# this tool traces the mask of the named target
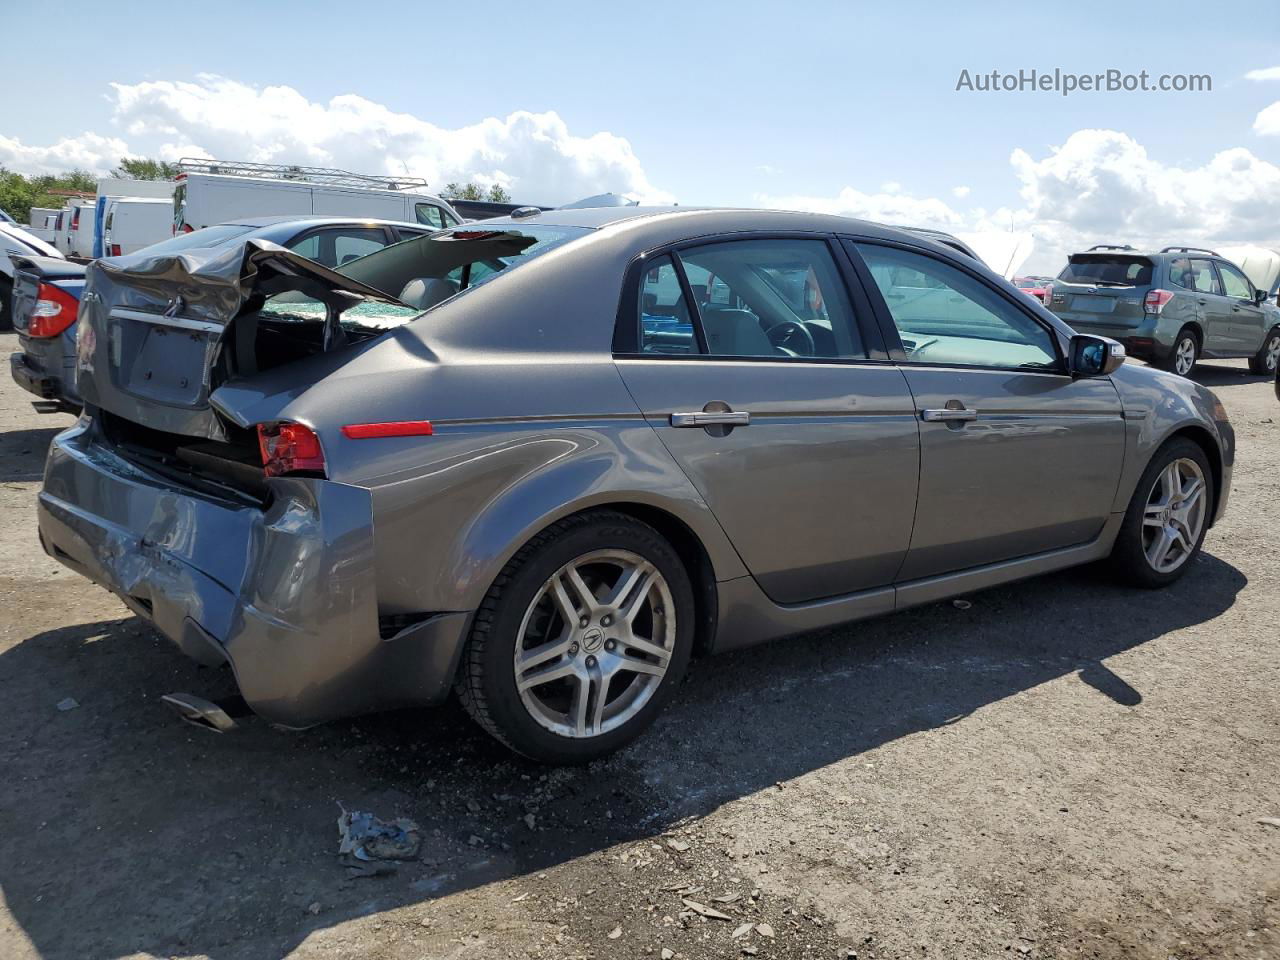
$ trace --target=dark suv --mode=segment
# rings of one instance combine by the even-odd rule
[[[1130,354],[1186,377],[1200,358],[1249,358],[1252,373],[1275,374],[1280,356],[1280,309],[1233,264],[1211,250],[1182,246],[1165,247],[1158,252],[1141,252],[1129,246],[1099,245],[1074,255],[1046,293],[1046,306],[1079,332],[1111,337],[1124,343]]]

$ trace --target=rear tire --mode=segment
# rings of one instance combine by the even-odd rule
[[[1165,369],[1185,377],[1189,377],[1199,359],[1201,347],[1200,340],[1194,329],[1188,326],[1179,331],[1169,356],[1161,366]]]
[[[12,300],[13,290],[12,281],[4,277],[0,277],[0,332],[14,330]]]
[[[1249,360],[1249,371],[1255,375],[1274,376],[1280,363],[1280,325],[1268,331],[1257,354]]]
[[[695,608],[690,578],[672,546],[653,528],[629,516],[611,511],[590,511],[555,523],[522,547],[498,576],[477,612],[455,686],[463,706],[484,730],[512,749],[539,762],[579,765],[612,752],[639,736],[668,702],[686,669],[693,644]]]
[[[1176,437],[1160,448],[1152,458],[1135,488],[1110,557],[1111,568],[1122,580],[1135,586],[1151,589],[1167,586],[1181,577],[1199,553],[1211,519],[1214,500],[1213,474],[1206,453],[1197,443],[1185,437]],[[1166,542],[1162,538],[1169,540],[1162,556],[1159,548]]]

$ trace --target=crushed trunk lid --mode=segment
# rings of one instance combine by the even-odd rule
[[[226,439],[225,427],[210,405],[212,391],[236,373],[251,374],[257,369],[252,347],[266,298],[296,291],[297,310],[275,310],[276,317],[267,321],[284,330],[304,331],[316,351],[338,348],[348,341],[339,319],[345,311],[360,305],[408,308],[396,298],[267,241],[251,240],[230,248],[191,249],[178,254],[146,255],[92,262],[88,269],[78,328],[77,370],[82,394],[87,403],[134,422],[169,433],[219,440]],[[241,331],[235,320],[254,315]]]

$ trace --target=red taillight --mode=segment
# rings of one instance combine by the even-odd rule
[[[37,298],[30,315],[27,332],[28,336],[35,338],[51,338],[59,335],[65,331],[76,321],[79,304],[77,299],[59,288],[47,283],[40,283],[37,292]]]
[[[1152,289],[1147,294],[1144,300],[1144,311],[1151,314],[1160,314],[1165,306],[1171,301],[1174,295],[1172,292],[1160,289]]]
[[[75,207],[72,214],[71,230],[78,230],[81,209],[80,207]]]
[[[195,232],[195,228],[190,225],[191,224],[184,223],[182,230],[183,233],[191,233]]]
[[[117,244],[110,244],[108,250],[108,256],[114,257],[118,257],[122,255],[121,247]]]
[[[351,439],[360,439],[417,436],[429,436],[433,434],[433,426],[428,420],[414,421],[382,422],[344,425],[341,429],[342,434]]]
[[[265,473],[269,476],[279,476],[298,473],[317,473],[325,476],[325,460],[318,436],[308,427],[300,423],[280,422],[258,425],[257,430],[261,455]]]

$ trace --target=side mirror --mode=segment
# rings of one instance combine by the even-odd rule
[[[1070,342],[1070,369],[1073,376],[1084,377],[1105,376],[1112,373],[1122,365],[1126,357],[1125,347],[1117,341],[1106,337],[1086,335],[1075,335]]]
[[[1254,292],[1254,300],[1255,304],[1260,305],[1270,298],[1267,291],[1256,289]]]

